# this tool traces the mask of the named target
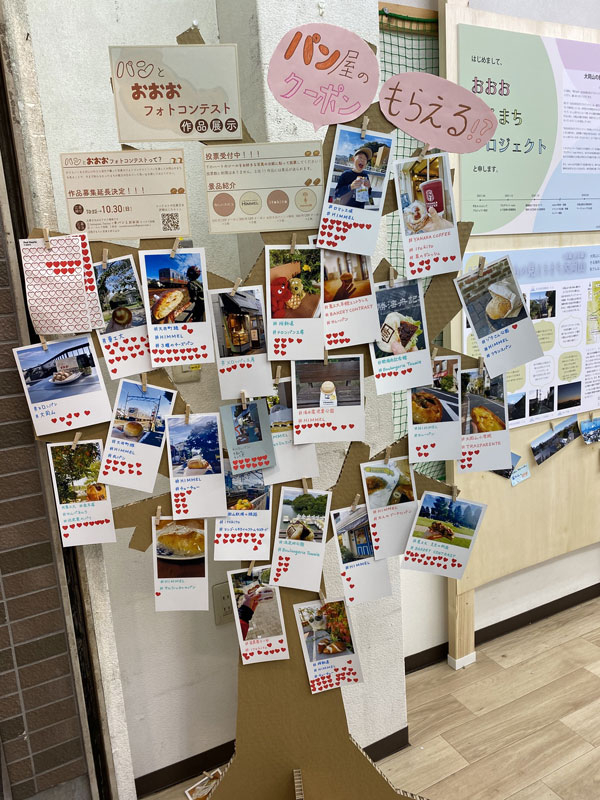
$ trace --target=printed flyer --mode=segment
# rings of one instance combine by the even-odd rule
[[[293,605],[311,692],[315,694],[345,685],[358,683],[363,681],[362,671],[350,620],[344,600],[333,600],[323,603],[317,600]]]
[[[473,233],[486,235],[578,231],[600,230],[600,199],[597,189],[600,155],[596,109],[600,99],[599,71],[600,44],[555,38],[495,29],[488,27],[458,24],[458,83],[493,107],[499,123],[494,135],[481,150],[460,156],[461,220],[474,220]]]
[[[91,544],[99,544],[116,541],[116,537],[109,488],[98,480],[102,453],[102,440],[79,440],[76,444],[68,443],[47,445],[56,505],[63,547]]]
[[[512,250],[509,254],[514,274],[518,281],[542,350],[542,357],[508,371],[505,376],[510,429],[600,408],[600,246],[583,246],[518,250]],[[480,357],[477,339],[463,314],[463,352],[474,357]],[[491,263],[507,253],[488,252],[483,254]],[[465,268],[477,265],[477,255],[466,255]]]
[[[195,610],[204,611],[209,610],[209,601],[206,547],[206,519],[192,518],[177,522],[173,518],[160,516],[160,520],[152,516],[153,556],[154,567],[155,611]]]

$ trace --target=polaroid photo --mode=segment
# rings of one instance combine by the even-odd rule
[[[219,407],[221,422],[231,470],[235,474],[240,474],[258,469],[267,468],[275,464],[275,456],[270,427],[268,406],[265,398],[258,399]]]
[[[391,152],[395,142],[395,135],[368,130],[362,134],[360,129],[337,124],[328,177],[326,195],[320,222],[317,243],[320,247],[367,256],[371,256],[375,250],[389,176]]]
[[[360,465],[361,475],[366,502],[375,560],[385,559],[404,553],[418,505],[413,472],[407,457],[395,457],[389,459],[387,463],[383,460],[368,462]]]
[[[45,348],[41,343],[12,349],[33,423],[36,435],[40,436],[72,430],[110,420],[112,411],[90,335],[85,335],[72,338],[48,341]]]
[[[293,606],[306,667],[311,693],[316,694],[327,690],[362,682],[363,676],[351,623],[344,600],[335,599],[322,604],[320,600],[307,601]]]
[[[423,495],[402,562],[403,568],[440,575],[445,578],[462,578],[465,570],[487,506],[486,505],[459,499],[455,500],[446,495],[426,491]]]
[[[577,415],[573,415],[551,424],[551,428],[530,442],[531,451],[538,466],[553,456],[576,439],[580,437],[581,433],[578,422]]]
[[[287,247],[265,247],[265,258],[269,289],[267,293],[268,356],[271,361],[292,360],[301,356],[319,359],[323,352],[322,284],[323,279],[322,252],[319,248],[306,245],[297,245],[293,252]]]
[[[272,586],[270,581],[271,565],[264,565],[251,568],[231,571],[227,573],[232,602],[239,645],[243,664],[289,659],[289,654],[279,590],[276,586]]]
[[[91,544],[99,544],[117,541],[109,490],[105,484],[99,482],[99,476],[102,453],[102,440],[81,440],[76,444],[47,444],[55,500],[63,547]]]
[[[244,286],[233,294],[231,289],[209,291],[209,301],[220,389],[222,399],[240,398],[242,390],[249,396],[256,397],[266,396],[271,390],[272,384],[271,366],[268,359],[265,326],[263,290],[261,286]]]
[[[511,466],[506,469],[494,470],[490,470],[494,473],[506,479],[510,479],[516,468],[518,463],[521,459],[521,455],[511,452]]]
[[[272,558],[272,569],[271,582],[275,585],[312,591],[319,591],[324,557],[326,536],[332,494],[328,491],[282,486],[276,529],[276,538]]]
[[[373,341],[377,335],[379,328],[372,277],[369,260],[365,255],[323,249],[324,277],[323,288],[325,345],[329,351],[337,348],[367,344]]]
[[[469,323],[488,371],[492,378],[543,356],[543,352],[519,285],[512,268],[510,260],[507,256],[490,264],[463,273],[461,277],[455,278],[454,282]]]
[[[443,356],[433,359],[433,385],[416,387],[408,391],[408,399],[410,406],[408,431],[409,441],[409,459],[411,463],[419,462],[451,460],[460,458],[461,440],[460,356]]]
[[[200,518],[191,518],[177,521],[170,517],[152,517],[155,611],[209,611],[209,584],[207,566],[207,520]]]
[[[149,371],[152,367],[150,356],[149,337],[143,300],[133,257],[131,255],[93,264],[98,288],[98,294],[103,316],[104,326],[97,333],[110,377],[114,380]]]
[[[174,519],[186,519],[190,517],[223,517],[227,512],[225,493],[225,480],[223,466],[223,457],[218,413],[190,413],[187,422],[185,414],[166,417],[168,455],[173,514]]]
[[[158,386],[147,384],[145,388],[138,382],[122,379],[119,385],[110,427],[103,456],[100,474],[107,484],[149,493],[153,491],[165,441],[166,427],[166,418],[171,415],[177,392]]]
[[[294,444],[343,441],[363,441],[365,434],[365,418],[363,388],[363,355],[332,356],[326,360],[298,360],[291,363],[292,380]]]
[[[313,478],[319,476],[319,467],[315,444],[294,444],[293,427],[293,413],[292,384],[290,378],[282,378],[272,389],[272,393],[266,397],[269,414],[269,420],[273,445],[275,453],[276,465],[263,470],[264,480],[266,484],[286,483],[303,478]]]
[[[31,320],[35,331],[43,335],[69,335],[75,331],[88,332],[103,327],[103,317],[100,305],[88,239],[85,234],[49,237],[50,246],[47,250],[44,238],[19,240],[25,283],[26,297]]]
[[[600,442],[600,417],[593,417],[593,414],[590,412],[589,418],[585,420],[580,420],[580,429],[583,440],[585,444],[590,444]]]
[[[485,367],[481,361],[481,368],[461,370],[461,440],[462,448],[460,458],[456,461],[460,471],[464,473],[482,471],[510,469],[511,465],[510,436],[508,428],[508,412],[506,398],[504,374],[491,379]]]
[[[396,280],[391,286],[389,282],[378,283],[375,287],[375,298],[378,316],[378,330],[373,342],[369,344],[377,394],[381,395],[425,385],[431,384],[433,376],[428,339],[422,282],[414,280],[410,281]]]
[[[448,154],[440,153],[396,161],[393,168],[407,274],[411,278],[424,278],[460,269],[461,255]]]
[[[197,783],[185,790],[185,793],[187,800],[206,800],[212,793],[222,777],[222,773],[220,769],[217,769],[205,774]]]
[[[207,314],[206,304],[208,289],[204,248],[177,249],[173,258],[171,249],[139,251],[140,267],[145,309],[148,322],[152,367],[214,363],[215,358],[210,324]]]
[[[387,563],[385,560],[375,561],[369,521],[366,505],[362,504],[354,508],[348,507],[336,510],[331,512],[331,519],[344,589],[344,600],[350,605],[356,605],[391,595],[392,591]]]
[[[270,560],[271,527],[271,513],[272,491],[270,486],[265,484],[262,470],[255,470],[241,474],[232,474],[227,454],[223,462],[227,511],[225,516],[215,520],[214,561],[255,560]]]

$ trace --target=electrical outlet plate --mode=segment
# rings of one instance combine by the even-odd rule
[[[228,582],[223,583],[215,584],[212,587],[213,605],[215,621],[216,625],[226,624],[234,621],[233,604]]]

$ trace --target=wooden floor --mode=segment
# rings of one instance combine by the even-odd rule
[[[595,599],[479,647],[476,663],[457,672],[442,663],[407,676],[407,692],[410,747],[377,764],[396,787],[435,800],[590,800],[600,797],[600,599]]]

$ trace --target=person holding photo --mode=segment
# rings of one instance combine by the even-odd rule
[[[336,204],[362,209],[370,203],[372,192],[370,181],[365,171],[373,155],[372,150],[368,147],[363,145],[355,152],[353,160],[353,168],[343,172],[339,178],[335,189],[334,200]]]

